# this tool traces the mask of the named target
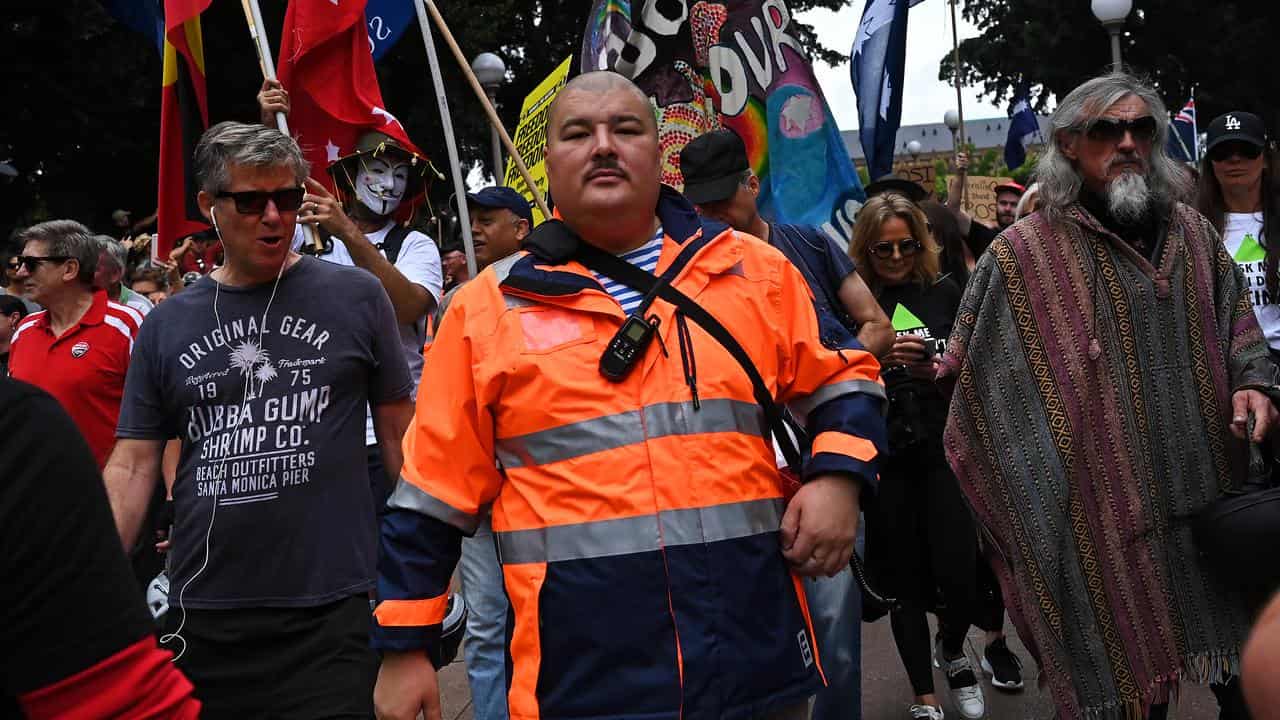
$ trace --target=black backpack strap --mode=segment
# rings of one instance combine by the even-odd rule
[[[397,259],[404,241],[412,230],[406,226],[396,223],[388,232],[384,239],[381,248],[388,261],[394,265]]]

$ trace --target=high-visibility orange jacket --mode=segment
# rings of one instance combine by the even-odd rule
[[[498,262],[457,291],[428,349],[415,418],[404,440],[405,464],[383,524],[375,646],[386,650],[436,649],[449,580],[458,558],[461,535],[472,532],[484,507],[489,504],[512,615],[508,630],[510,716],[517,720],[541,718],[748,718],[766,708],[800,701],[821,686],[819,660],[801,584],[781,555],[778,533],[784,503],[768,430],[746,374],[723,347],[692,322],[684,351],[696,365],[697,402],[684,372],[674,308],[660,300],[653,304],[660,334],[625,381],[612,383],[597,371],[601,354],[625,319],[619,305],[577,261],[551,265],[524,251]],[[884,433],[879,365],[833,318],[820,321],[805,281],[779,252],[755,238],[699,218],[684,198],[665,188],[657,211],[666,236],[656,272],[662,274],[691,242],[698,249],[672,283],[722,322],[749,353],[776,398],[806,420],[813,447],[802,476],[844,472],[871,489]]]

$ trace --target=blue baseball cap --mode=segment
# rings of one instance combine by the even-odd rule
[[[486,208],[501,208],[510,210],[518,217],[526,220],[532,229],[533,225],[532,211],[529,201],[513,189],[507,186],[491,186],[474,193],[470,193],[466,195],[468,203]]]

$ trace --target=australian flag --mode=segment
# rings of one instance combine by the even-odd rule
[[[1009,112],[1010,124],[1004,154],[1005,164],[1008,169],[1013,170],[1022,166],[1026,160],[1025,145],[1029,136],[1039,135],[1040,131],[1038,119],[1031,107],[1029,86],[1023,82],[1015,93]]]
[[[1194,97],[1192,97],[1177,115],[1172,119],[1167,145],[1168,154],[1176,161],[1191,163],[1198,162],[1198,132]]]
[[[923,0],[867,0],[851,53],[851,75],[858,106],[860,138],[866,160],[869,177],[874,180],[892,171],[897,132],[900,126],[906,43],[908,9]]]

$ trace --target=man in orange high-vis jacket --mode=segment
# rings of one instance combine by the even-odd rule
[[[746,350],[774,397],[805,421],[812,444],[799,491],[785,504],[766,423],[745,371],[716,340],[661,299],[644,307],[637,292],[541,245],[536,231],[523,252],[496,263],[457,292],[426,355],[424,373],[432,379],[405,439],[405,465],[383,524],[374,643],[384,656],[374,697],[381,718],[439,718],[438,688],[429,658],[438,658],[439,631],[461,538],[475,528],[481,508],[492,503],[492,523],[510,603],[508,705],[512,720],[609,717],[640,720],[804,718],[807,700],[823,681],[799,575],[833,574],[850,561],[861,496],[873,490],[884,430],[877,362],[830,318],[820,318],[803,278],[777,250],[721,224],[700,220],[686,199],[659,184],[658,138],[652,109],[642,91],[617,74],[581,74],[560,92],[549,113],[546,165],[559,216],[581,240],[665,278],[722,323]],[[600,375],[601,358],[629,311],[657,323],[656,337],[619,383]]]

